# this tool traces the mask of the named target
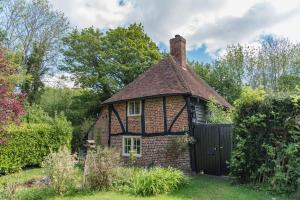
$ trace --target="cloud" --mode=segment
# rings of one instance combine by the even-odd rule
[[[212,10],[218,11],[221,8],[225,1],[213,0],[208,1],[206,0],[184,0],[186,1],[180,0],[150,0],[132,0],[133,12],[130,13],[127,20],[128,23],[135,22],[142,22],[145,28],[145,31],[156,41],[162,41],[166,43],[172,37],[176,34],[180,33],[182,35],[188,35],[193,29],[192,24],[199,19],[198,18],[204,14],[208,14]]]
[[[243,16],[239,17],[235,17],[229,16],[218,19],[213,23],[208,23],[201,26],[189,37],[189,41],[192,45],[197,46],[199,41],[207,45],[211,51],[226,47],[226,45],[236,43],[244,43],[254,38],[275,25],[279,24],[284,21],[288,20],[298,14],[299,10],[298,8],[283,13],[279,13],[273,6],[268,3],[259,3],[251,7]]]
[[[51,3],[58,9],[65,13],[70,20],[71,24],[80,28],[83,28],[93,26],[101,28],[112,28],[121,25],[125,22],[128,16],[131,11],[132,7],[130,3],[121,3],[124,1],[110,0],[50,0]]]
[[[290,38],[293,40],[300,40],[300,31],[299,27],[300,15],[300,2],[292,0],[238,0],[143,0],[50,0],[56,8],[64,12],[70,20],[72,24],[81,28],[85,27],[94,26],[103,29],[112,28],[118,26],[125,26],[134,22],[140,22],[144,25],[146,33],[158,44],[163,44],[168,47],[170,38],[177,34],[184,36],[187,40],[188,49],[191,50],[200,48],[204,45],[210,54],[214,54],[225,48],[227,44],[236,43],[250,43],[256,40],[261,34],[272,34]]]

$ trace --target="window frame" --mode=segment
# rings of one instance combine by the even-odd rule
[[[142,107],[141,104],[142,104],[141,100],[131,100],[133,101],[128,101],[127,104],[127,116],[141,116],[141,111]],[[133,111],[134,109],[134,114],[130,114],[130,109],[131,111],[130,107],[131,103],[135,104],[132,106],[134,106]],[[136,109],[136,102],[139,102],[139,113],[135,113]]]
[[[134,146],[134,139],[139,139],[140,141],[140,153],[136,155],[138,156],[136,157],[141,157],[142,151],[142,137],[140,136],[123,136],[122,141],[122,155],[128,157],[131,155],[129,153],[125,153],[125,139],[130,139],[130,148],[131,150],[135,148],[133,148]]]

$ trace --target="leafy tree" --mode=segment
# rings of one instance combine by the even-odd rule
[[[78,151],[82,149],[86,139],[86,135],[88,130],[94,123],[99,112],[100,108],[99,109],[100,104],[97,100],[96,96],[91,93],[87,91],[82,89],[56,88],[45,88],[45,89],[39,100],[39,105],[49,116],[54,117],[57,112],[64,112],[67,119],[72,122],[73,130],[73,135],[71,143],[73,152]],[[36,111],[36,114],[33,116],[38,116]]]
[[[0,144],[4,142],[5,138],[3,137],[4,131],[5,126],[10,122],[18,122],[19,118],[23,112],[23,95],[20,93],[15,93],[14,91],[15,87],[14,81],[16,78],[16,72],[17,74],[16,68],[15,68],[8,62],[2,49],[0,49]]]
[[[141,24],[133,24],[126,28],[121,27],[114,29],[109,30],[106,34],[104,38],[104,46],[105,58],[108,62],[107,63],[111,69],[114,69],[114,79],[118,82],[118,86],[122,87],[128,84],[134,80],[138,75],[142,73],[161,58],[161,55],[156,45],[145,33]]]
[[[238,45],[236,46],[229,46],[227,47],[225,56],[220,58],[211,64],[202,64],[197,62],[193,62],[190,64],[194,69],[197,74],[202,78],[210,85],[215,88],[216,91],[227,99],[232,104],[239,96],[243,83],[244,70],[243,65],[244,59],[243,50],[242,46]]]
[[[211,64],[202,64],[195,62],[191,63],[196,73],[205,80],[232,104],[239,96],[243,86],[250,86],[255,89],[261,86],[269,93],[273,93],[293,91],[295,90],[296,86],[299,86],[300,78],[300,69],[299,61],[297,62],[300,56],[300,43],[291,43],[287,38],[281,38],[271,37],[259,41],[255,47],[251,46],[232,45],[227,47],[225,54],[216,60]]]
[[[98,29],[91,28],[83,29],[82,31],[74,30],[69,36],[64,39],[65,48],[63,52],[65,59],[64,64],[61,69],[74,74],[76,83],[80,85],[81,87],[90,89],[98,94],[100,100],[106,99],[119,89],[123,87],[148,68],[152,64],[156,62],[161,56],[157,47],[145,33],[142,26],[138,24],[133,24],[126,28],[121,27],[108,30],[105,34],[100,32]]]
[[[3,9],[0,13],[0,29],[5,30],[5,35],[2,46],[15,52],[21,52],[21,63],[26,74],[32,76],[22,86],[22,91],[27,93],[28,99],[30,103],[35,102],[43,86],[41,79],[47,73],[48,73],[51,67],[56,66],[59,58],[58,54],[62,44],[61,38],[65,36],[68,31],[69,26],[67,20],[62,13],[55,11],[49,3],[48,0],[33,0],[29,1],[23,0],[4,0],[0,3]]]
[[[300,75],[300,70],[296,63],[296,59],[298,59],[300,55],[300,45],[292,43],[286,38],[269,37],[259,41],[258,47],[247,48],[244,54],[245,54],[247,58],[245,63],[247,74],[246,80],[251,86],[255,88],[259,86],[263,86],[265,90],[272,91],[276,92],[288,89],[294,89],[295,82]]]

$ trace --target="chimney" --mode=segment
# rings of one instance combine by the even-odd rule
[[[186,41],[183,37],[179,35],[175,35],[175,38],[170,39],[170,53],[174,58],[178,64],[179,64],[183,67],[186,67]]]

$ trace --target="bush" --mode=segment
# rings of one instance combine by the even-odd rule
[[[114,181],[117,180],[117,169],[119,165],[120,156],[118,152],[111,148],[105,148],[99,147],[95,150],[90,150],[87,155],[85,163],[84,174],[84,186],[91,189],[95,189],[99,190],[106,189],[110,188],[113,184]]]
[[[17,171],[26,166],[40,165],[46,155],[50,154],[50,150],[57,151],[60,147],[65,145],[69,146],[71,138],[72,132],[72,128],[70,123],[66,119],[63,114],[56,115],[54,118],[50,118],[41,111],[37,110],[38,115],[35,115],[34,112],[28,112],[25,116],[20,126],[13,125],[8,128],[9,137],[6,143],[0,145],[0,174],[3,174]],[[40,115],[40,118],[36,117]]]
[[[136,195],[144,196],[148,196],[161,194],[166,193],[173,191],[177,189],[185,183],[185,177],[182,171],[175,169],[171,168],[167,168],[155,167],[154,168],[146,169],[142,169],[137,172],[139,173],[133,173],[132,181],[130,186],[129,191],[130,192]]]
[[[216,123],[227,124],[231,124],[232,122],[232,112],[230,109],[226,110],[224,110],[224,108],[218,104],[217,103],[215,99],[211,98],[208,103],[207,106],[208,111],[209,115],[208,116],[208,123]]]
[[[51,181],[51,185],[56,193],[61,194],[65,193],[75,188],[75,176],[76,172],[74,166],[75,168],[75,155],[71,155],[71,154],[67,147],[64,147],[57,152],[52,152],[47,156],[42,164],[42,165],[45,169],[47,175],[50,177]]]
[[[274,97],[268,97],[252,98],[256,95],[252,95],[247,98],[244,93],[243,100],[239,100],[236,109],[234,124],[234,146],[230,165],[231,175],[237,177],[240,182],[257,184],[262,183],[269,186],[269,189],[277,193],[289,193],[294,191],[299,187],[300,177],[300,100],[299,96],[278,98]],[[258,94],[256,97],[262,96]]]

